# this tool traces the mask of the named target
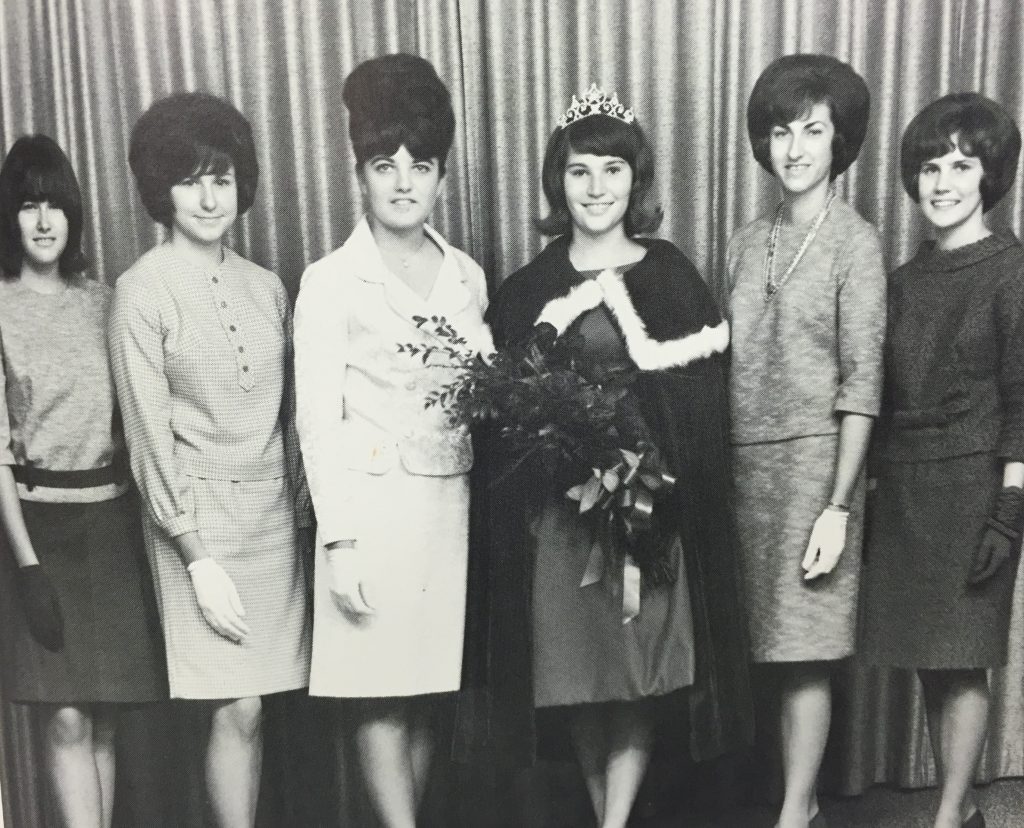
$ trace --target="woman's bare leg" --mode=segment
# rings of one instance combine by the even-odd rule
[[[811,817],[818,811],[817,792],[817,780],[829,732],[831,713],[830,662],[801,662],[777,666],[784,671],[781,692],[782,753],[785,788],[784,800],[778,823],[779,828],[806,828]]]
[[[653,716],[649,705],[642,701],[618,702],[608,706],[608,753],[605,768],[605,807],[601,828],[625,828],[635,800],[649,763],[653,742]]]
[[[215,820],[219,828],[251,828],[255,822],[262,762],[262,702],[258,696],[227,701],[217,704],[212,712],[205,764],[207,792]]]
[[[102,824],[103,814],[101,787],[93,750],[93,720],[88,710],[73,706],[39,705],[37,709],[41,720],[44,738],[44,757],[47,778],[61,824],[67,828],[93,828]]]
[[[942,792],[939,807],[934,824],[936,828],[958,828],[975,809],[972,792],[975,775],[987,734],[990,699],[986,673],[979,669],[959,670],[920,670],[919,675],[926,689],[926,700],[930,694],[934,700],[930,703],[939,709],[941,722],[939,739],[940,749],[936,757],[937,766],[941,769]]]

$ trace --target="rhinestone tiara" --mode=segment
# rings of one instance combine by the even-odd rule
[[[558,118],[556,123],[559,128],[565,128],[570,124],[593,115],[606,115],[620,120],[626,123],[632,123],[635,118],[633,111],[620,103],[617,97],[617,93],[613,93],[610,97],[593,82],[581,100],[573,95],[571,104],[564,114]]]

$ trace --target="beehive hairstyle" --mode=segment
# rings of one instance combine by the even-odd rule
[[[381,56],[359,64],[346,79],[343,90],[343,99],[349,113],[349,133],[358,167],[376,156],[393,156],[402,145],[417,160],[436,159],[442,176],[453,140],[455,123],[450,94],[429,61],[415,55],[399,53]]]

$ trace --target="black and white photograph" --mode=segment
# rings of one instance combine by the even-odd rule
[[[1024,298],[1024,4],[1019,0],[0,0],[0,828],[1019,828],[1024,825]]]

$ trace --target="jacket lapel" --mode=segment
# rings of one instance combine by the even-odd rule
[[[465,276],[452,249],[438,232],[425,225],[425,231],[441,250],[444,257],[430,295],[424,300],[398,277],[391,273],[384,262],[370,229],[368,219],[364,216],[353,231],[346,245],[352,245],[354,254],[362,264],[358,275],[363,281],[381,284],[387,304],[395,314],[413,328],[417,328],[415,317],[443,316],[453,324],[457,316],[470,302],[472,297],[465,283]],[[438,340],[432,326],[426,325],[418,329],[425,335]]]

